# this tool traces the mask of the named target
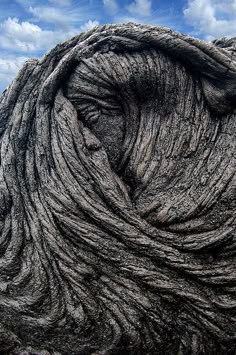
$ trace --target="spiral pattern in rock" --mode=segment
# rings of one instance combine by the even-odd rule
[[[234,354],[236,341],[236,148],[236,75],[235,40],[220,40],[210,44],[164,28],[133,24],[101,26],[57,46],[41,60],[28,61],[17,77],[0,98],[0,134],[1,154],[0,177],[0,328],[0,351],[14,352],[24,348],[45,349],[52,354],[146,354]]]

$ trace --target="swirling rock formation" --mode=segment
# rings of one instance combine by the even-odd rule
[[[164,355],[235,354],[236,348],[236,71],[235,39],[207,43],[164,28],[133,24],[101,26],[57,46],[41,60],[29,60],[0,99],[0,142],[1,146],[0,193],[0,354],[29,354],[102,355],[117,354]]]

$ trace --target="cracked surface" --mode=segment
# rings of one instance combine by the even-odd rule
[[[0,142],[1,146],[0,189],[0,354],[77,355],[141,354],[152,355],[235,354],[236,316],[236,242],[235,238],[236,220],[236,122],[235,118],[236,84],[235,39],[217,40],[212,45],[163,28],[132,24],[103,26],[82,34],[56,47],[41,61],[28,61],[16,79],[0,98]]]

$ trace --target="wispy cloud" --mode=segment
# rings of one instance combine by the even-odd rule
[[[222,12],[223,13],[227,13],[235,16],[236,14],[236,0],[232,0],[230,1],[226,1],[220,2],[215,4],[216,9]]]
[[[29,57],[21,56],[17,57],[10,55],[5,55],[7,56],[0,57],[0,81],[3,87],[6,87],[14,78],[20,69],[28,58]]]
[[[93,28],[94,27],[99,25],[99,22],[95,20],[94,21],[90,20],[88,21],[82,25],[80,27],[81,31],[87,31]]]
[[[194,27],[197,35],[202,35],[206,40],[210,40],[224,36],[228,37],[232,37],[236,35],[236,0],[218,1],[220,0],[189,0],[187,8],[184,11],[184,16],[187,22]]]
[[[145,23],[158,26],[170,27],[175,30],[189,33],[195,36],[209,40],[218,37],[236,35],[236,0],[168,0],[164,1],[148,0],[11,0],[0,0],[0,92],[9,78],[12,79],[21,64],[27,57],[40,57],[56,44],[66,40],[101,23],[123,23],[128,22]],[[183,11],[183,2],[187,3]]]
[[[108,12],[109,14],[113,15],[117,12],[119,8],[117,3],[116,0],[103,0],[103,3],[105,8]]]
[[[46,0],[40,1],[38,0],[15,0],[13,9],[18,9],[19,16],[11,17],[6,18],[7,10],[7,6],[2,7],[5,15],[0,23],[0,92],[13,79],[20,67],[29,57],[40,57],[44,54],[51,48],[57,44],[66,40],[78,34],[82,31],[86,31],[99,24],[99,15],[98,6],[94,6],[93,14],[87,2],[80,0],[80,6],[76,6],[75,1],[69,0]],[[8,54],[3,58],[3,53]]]
[[[151,4],[152,6],[151,0],[135,0],[135,1],[131,3],[131,4],[127,6],[128,11],[133,15],[146,16],[150,16],[151,14]]]
[[[42,6],[38,7],[29,7],[29,11],[33,16],[34,14],[34,20],[39,20],[43,22],[48,23],[59,26],[61,26],[64,28],[68,28],[78,24],[87,20],[88,20],[91,15],[87,10],[86,8],[69,8],[63,9],[65,8],[58,8],[53,6],[47,7],[49,6]]]

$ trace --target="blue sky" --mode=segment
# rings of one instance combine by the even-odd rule
[[[4,90],[15,76],[25,61],[29,58],[40,58],[57,43],[64,41],[81,32],[99,24],[112,23],[136,22],[168,27],[208,41],[221,37],[236,37],[236,0],[118,0],[0,0],[0,93]]]

